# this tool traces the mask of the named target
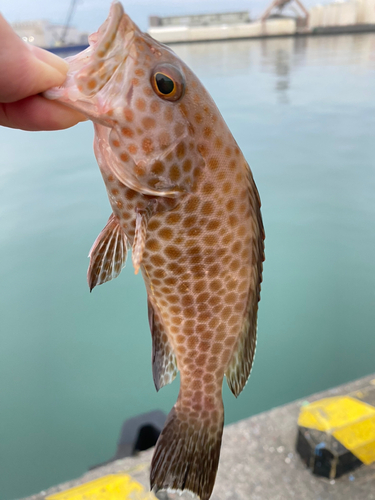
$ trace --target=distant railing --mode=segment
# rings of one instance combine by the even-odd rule
[[[191,27],[194,26],[205,26],[229,24],[243,23],[247,23],[251,22],[249,11],[244,11],[240,12],[218,13],[195,15],[173,16],[162,17],[156,16],[149,16],[149,27],[185,26]]]

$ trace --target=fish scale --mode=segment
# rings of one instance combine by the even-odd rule
[[[260,209],[260,199],[248,164],[211,97],[191,70],[169,49],[142,32],[123,11],[121,4],[113,3],[107,22],[90,39],[90,48],[68,60],[70,67],[67,79],[62,87],[48,91],[47,97],[56,99],[86,114],[95,124],[94,150],[105,184],[113,213],[90,253],[89,282],[91,288],[116,277],[125,263],[127,247],[131,247],[135,271],[141,270],[148,294],[148,312],[153,344],[152,358],[154,382],[157,390],[173,380],[180,370],[180,392],[157,443],[151,466],[151,487],[155,489],[189,490],[204,500],[210,497],[215,480],[219,459],[224,417],[222,397],[222,382],[225,374],[235,397],[241,392],[249,376],[255,351],[257,314],[264,255],[264,233]]]

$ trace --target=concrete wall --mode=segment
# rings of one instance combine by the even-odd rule
[[[375,24],[375,0],[353,0],[346,2],[337,2],[324,5],[317,5],[311,8],[309,19],[309,28],[336,26],[346,26],[358,24]]]
[[[370,24],[375,24],[375,0],[358,0],[357,17],[357,23]]]
[[[155,39],[163,43],[202,41],[223,39],[246,38],[251,37],[270,36],[291,35],[296,32],[296,23],[294,19],[270,19],[263,23],[259,21],[252,23],[246,23],[234,25],[209,26],[199,27],[167,27],[149,28],[149,34]]]

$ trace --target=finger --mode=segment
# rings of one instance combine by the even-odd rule
[[[50,101],[39,95],[26,98],[14,103],[0,103],[0,125],[8,127],[31,131],[44,130],[57,130],[67,128],[87,119],[84,115],[62,104],[55,101]]]
[[[52,53],[37,46],[27,44],[27,48],[31,51],[32,55],[41,61],[54,68],[64,75],[67,73],[69,66],[67,62],[63,59]]]
[[[31,48],[20,39],[5,20],[0,16],[0,45],[1,49],[0,54],[0,102],[14,102],[20,99],[36,94],[40,93],[52,87],[61,85],[65,79],[68,66],[66,62],[54,55],[35,47]]]

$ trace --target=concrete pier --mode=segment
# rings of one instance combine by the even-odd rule
[[[307,401],[312,402],[325,397],[336,396],[350,393],[353,395],[370,384],[375,384],[375,374],[367,377],[271,410],[225,427],[220,464],[212,500],[289,500],[294,498],[300,500],[340,500],[344,499],[367,500],[375,500],[375,463],[369,466],[362,466],[351,473],[334,480],[313,476],[310,471],[305,467],[295,449],[298,416],[301,405]],[[153,450],[148,450],[133,458],[122,459],[89,472],[82,477],[29,497],[24,500],[44,500],[47,496],[109,474],[125,472],[145,487],[146,492],[149,487],[149,466]],[[159,499],[193,498],[185,493],[182,497],[174,494],[162,495]],[[152,499],[154,495],[146,494],[143,498]]]
[[[241,39],[270,37],[291,36],[296,34],[296,21],[293,19],[271,19],[264,22],[258,21],[247,23],[229,24],[201,26],[172,26],[150,27],[148,31],[151,36],[162,43],[167,43],[205,42],[210,41]]]

